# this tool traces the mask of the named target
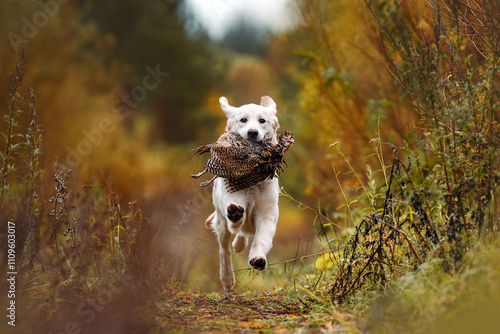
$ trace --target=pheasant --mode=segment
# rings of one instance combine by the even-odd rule
[[[211,158],[206,161],[204,170],[200,173],[191,175],[192,178],[198,178],[207,172],[215,175],[210,179],[199,184],[203,187],[208,186],[218,177],[224,178],[227,190],[231,193],[250,187],[270,178],[277,177],[283,170],[283,164],[287,165],[284,159],[284,154],[294,142],[292,133],[285,130],[279,135],[277,144],[272,144],[270,138],[259,143],[248,141],[238,134],[234,132],[224,133],[215,143],[201,146],[193,150],[194,152],[192,156],[197,156],[209,152],[211,153]]]

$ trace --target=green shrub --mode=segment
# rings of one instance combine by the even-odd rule
[[[494,42],[500,31],[496,17],[482,11],[480,16],[471,16],[464,14],[465,3],[459,1],[449,8],[438,2],[430,9],[433,19],[428,29],[419,30],[412,25],[409,12],[388,2],[366,2],[380,28],[380,36],[377,41],[382,60],[413,105],[420,113],[420,124],[415,127],[413,137],[403,149],[409,153],[406,159],[399,156],[398,149],[393,146],[394,160],[380,190],[385,192],[383,204],[369,214],[358,224],[344,251],[332,289],[332,299],[341,304],[361,291],[381,288],[412,269],[417,269],[436,258],[446,271],[459,268],[465,255],[487,234],[498,230],[499,222],[496,207],[499,174],[499,129],[497,121],[499,105],[498,73],[500,69],[499,44]],[[473,19],[484,22],[485,29],[477,33],[481,38],[481,45],[463,35],[464,25],[474,25]],[[382,164],[383,172],[387,168]]]

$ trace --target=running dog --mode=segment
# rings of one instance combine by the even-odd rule
[[[242,252],[247,246],[250,238],[254,236],[249,253],[249,265],[258,270],[265,270],[267,266],[267,255],[271,248],[276,229],[279,212],[278,206],[279,188],[278,179],[274,177],[248,188],[234,192],[228,192],[223,178],[215,178],[212,196],[215,210],[206,220],[205,226],[215,232],[219,241],[220,271],[220,278],[225,293],[232,293],[235,281],[231,257],[231,245],[235,252]],[[276,104],[270,96],[262,96],[260,105],[249,104],[238,107],[229,106],[227,98],[221,97],[219,101],[227,119],[226,132],[236,132],[248,141],[259,142],[270,139],[273,144],[277,144],[277,131],[279,127]]]

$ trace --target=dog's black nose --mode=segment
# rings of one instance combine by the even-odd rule
[[[247,135],[249,140],[254,140],[256,139],[258,135],[258,131],[254,129],[250,129],[249,131],[248,129]]]

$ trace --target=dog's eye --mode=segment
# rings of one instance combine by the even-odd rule
[[[242,118],[241,117],[240,122],[245,123],[247,122],[247,119],[246,118]]]
[[[258,120],[260,121],[259,122],[262,124],[266,123],[266,120],[262,118]]]

